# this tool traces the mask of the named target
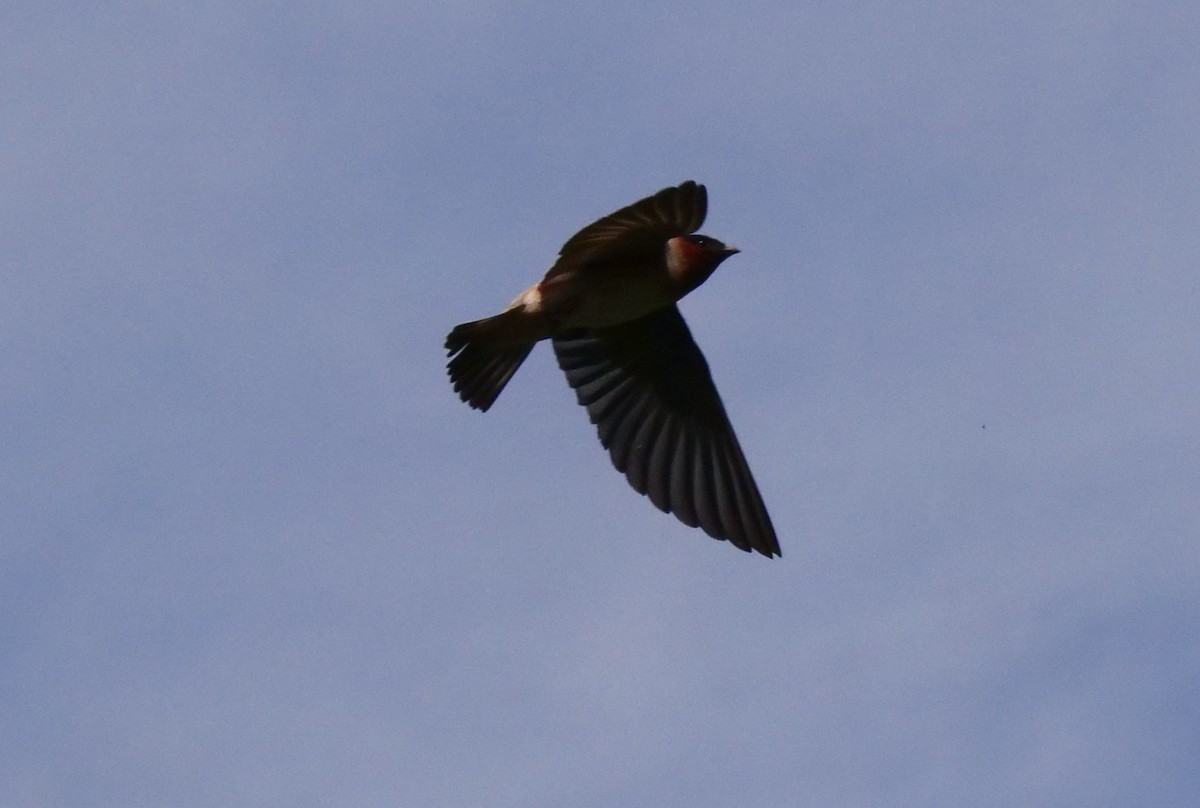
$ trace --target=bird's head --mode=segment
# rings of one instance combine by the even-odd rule
[[[713,237],[697,234],[691,234],[672,238],[667,243],[666,257],[668,269],[672,279],[684,286],[688,292],[703,283],[725,259],[739,252],[737,248],[728,245]]]

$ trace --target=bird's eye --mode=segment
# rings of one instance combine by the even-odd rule
[[[725,245],[720,241],[714,238],[704,235],[694,234],[686,237],[689,242],[705,252],[717,252],[725,249]]]

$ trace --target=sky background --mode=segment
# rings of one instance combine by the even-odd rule
[[[2,806],[1108,806],[1196,804],[1200,779],[1200,6],[1187,2],[832,3],[122,2],[42,2],[5,3],[0,19],[0,798]],[[547,268],[564,239],[595,218],[686,178],[709,186],[708,233],[743,248],[681,306],[709,363],[781,537],[782,560],[746,555],[658,512],[614,471],[546,346],[540,346],[486,416],[459,403],[445,378],[442,339],[454,323],[494,313]]]

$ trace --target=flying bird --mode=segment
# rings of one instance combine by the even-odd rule
[[[629,205],[583,228],[563,245],[556,261],[542,279],[522,292],[499,315],[455,326],[446,338],[449,377],[461,399],[475,409],[487,411],[537,342],[551,339],[558,363],[616,466],[634,489],[685,524],[742,549],[770,557],[781,555],[776,533],[701,352],[675,303],[704,282],[722,262],[739,251],[714,238],[697,233],[708,211],[706,187],[689,180]]]

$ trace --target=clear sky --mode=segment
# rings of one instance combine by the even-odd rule
[[[0,806],[1108,806],[1196,804],[1200,785],[1200,5],[1187,2],[832,3],[132,2],[8,2],[0,27]],[[707,233],[743,248],[681,306],[707,359],[781,536],[782,560],[746,555],[658,512],[614,471],[546,346],[540,346],[487,415],[458,403],[445,377],[442,340],[453,323],[494,313],[548,267],[562,241],[594,218],[686,178],[709,186]]]

